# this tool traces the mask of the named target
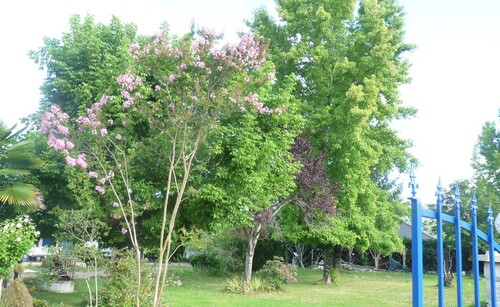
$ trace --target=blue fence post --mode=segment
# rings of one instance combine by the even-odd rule
[[[479,273],[478,250],[477,227],[477,200],[475,192],[472,197],[471,204],[471,213],[472,247],[472,260],[474,284],[475,307],[480,307],[480,298],[479,277]]]
[[[456,254],[456,263],[457,295],[457,306],[461,307],[463,306],[462,283],[462,257],[461,230],[460,223],[461,219],[460,210],[460,190],[457,184],[455,187],[455,197],[454,201],[455,211],[455,219],[454,223],[455,225],[455,232]]]
[[[416,190],[418,187],[415,180],[416,176],[414,174],[413,165],[410,171],[410,181],[409,186],[411,190],[412,197],[410,198],[411,202],[412,218],[412,301],[414,307],[423,307],[423,255],[422,232],[422,209],[420,200],[416,198]]]
[[[440,178],[439,179],[436,192],[437,200],[436,207],[437,217],[436,215],[437,223],[437,246],[438,266],[437,264],[438,272],[438,306],[444,306],[444,267],[443,244],[443,238],[442,215],[442,210],[443,190]]]
[[[496,267],[495,258],[495,253],[493,244],[494,244],[493,219],[493,214],[492,210],[491,205],[489,205],[488,212],[488,243],[489,247],[490,279],[490,286],[491,306],[497,307],[496,300],[496,278],[495,265]]]

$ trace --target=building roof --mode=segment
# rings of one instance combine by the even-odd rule
[[[398,230],[398,235],[403,238],[412,238],[412,226],[409,224],[405,222],[401,223]],[[435,239],[435,236],[429,234],[423,231],[422,232],[422,238],[423,240],[430,239]]]

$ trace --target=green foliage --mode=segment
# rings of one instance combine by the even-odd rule
[[[122,307],[136,306],[135,294],[137,287],[137,271],[136,267],[135,256],[133,252],[129,250],[123,250],[118,253],[114,261],[110,262],[107,271],[110,275],[105,287],[101,293],[100,298],[100,302],[103,306],[118,307]],[[147,306],[151,304],[154,287],[153,282],[153,272],[151,267],[146,262],[141,262],[141,277],[140,299],[141,305]]]
[[[275,256],[273,260],[268,260],[264,266],[257,272],[257,276],[262,280],[264,284],[266,289],[270,291],[276,291],[284,289],[285,285],[291,282],[297,281],[297,267],[292,264],[288,264],[283,262],[283,258]]]
[[[329,275],[331,280],[331,283],[338,286],[340,282],[341,276],[341,269],[336,267],[331,267],[328,272]]]
[[[49,249],[49,254],[43,258],[37,277],[41,284],[47,285],[55,281],[63,281],[72,280],[73,278],[76,267],[76,263],[78,259],[76,255],[75,246],[70,244],[65,244],[64,247],[53,247]]]
[[[408,73],[409,65],[402,55],[413,47],[403,42],[404,28],[402,8],[393,1],[368,0],[364,1],[325,0],[321,1],[291,0],[277,1],[281,21],[277,22],[263,10],[257,11],[250,25],[255,32],[271,40],[270,47],[271,56],[276,65],[278,78],[294,73],[299,81],[294,94],[301,100],[301,111],[306,121],[306,133],[312,137],[315,148],[326,152],[327,167],[332,180],[340,185],[339,199],[336,205],[340,218],[331,220],[327,228],[320,224],[307,235],[314,241],[327,244],[338,244],[363,250],[369,248],[377,230],[374,217],[379,207],[391,206],[391,193],[380,193],[388,189],[377,178],[384,178],[394,170],[404,171],[411,157],[408,151],[411,143],[398,137],[397,132],[389,126],[393,120],[407,118],[416,113],[414,109],[403,106],[398,91],[399,85],[409,82]]]
[[[193,267],[199,270],[207,272],[208,274],[216,276],[223,275],[227,270],[226,266],[222,259],[210,254],[200,254],[190,257],[189,261]]]
[[[43,47],[30,52],[30,57],[43,69],[47,71],[47,77],[41,88],[43,94],[42,98],[41,109],[45,110],[52,104],[57,104],[67,113],[73,116],[87,108],[115,83],[118,75],[128,68],[132,61],[132,57],[128,51],[129,46],[136,38],[136,27],[131,24],[122,24],[117,17],[113,17],[109,25],[100,24],[95,22],[93,16],[87,16],[82,19],[79,15],[75,15],[70,18],[70,30],[60,38],[45,38]]]
[[[7,220],[0,222],[0,279],[6,278],[12,273],[13,266],[23,259],[21,258],[32,248],[39,233],[35,229],[35,227],[28,216],[22,216],[15,219]]]
[[[34,298],[32,299],[33,305],[33,307],[52,307],[55,305],[52,305],[48,302],[45,300]]]
[[[225,284],[226,286],[226,291],[233,293],[241,293],[245,294],[258,292],[264,290],[264,284],[262,280],[257,277],[252,278],[247,284],[241,278],[235,277],[227,279]]]
[[[188,241],[185,244],[187,251],[200,253],[188,258],[188,259],[195,268],[213,275],[223,275],[229,272],[235,272],[243,269],[245,243],[244,241],[227,232],[225,233],[216,233],[212,234],[204,233],[200,236],[198,240]]]
[[[43,198],[39,190],[33,185],[27,182],[23,182],[30,173],[30,170],[40,168],[44,163],[33,154],[34,149],[33,142],[29,140],[22,140],[22,134],[25,129],[15,131],[15,127],[9,128],[0,120],[0,209],[3,204],[12,205],[18,210],[35,210],[43,208]]]
[[[27,288],[23,283],[21,279],[17,278],[12,281],[3,292],[3,294],[1,297],[0,306],[11,307],[33,307],[33,301],[31,296]],[[2,290],[0,287],[0,291]]]

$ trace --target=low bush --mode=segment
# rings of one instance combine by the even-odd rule
[[[107,269],[107,271],[110,275],[107,283],[100,296],[100,304],[104,306],[116,307],[135,306],[136,304],[136,298],[135,298],[137,286],[136,265],[133,251],[128,250],[117,253],[115,260],[110,263]],[[153,295],[153,290],[154,288],[152,275],[153,273],[152,269],[147,263],[143,262],[141,266],[141,285],[140,298],[141,304],[146,306],[151,303]]]
[[[257,276],[263,281],[265,290],[270,291],[275,291],[283,289],[286,284],[297,280],[297,266],[292,264],[285,263],[281,257],[276,257],[272,260],[268,260],[261,269],[257,272]]]
[[[3,292],[2,298],[0,304],[0,306],[17,307],[28,307],[33,306],[33,301],[31,296],[27,288],[20,279],[14,279],[7,287]]]
[[[227,270],[226,266],[222,259],[215,256],[215,255],[208,254],[202,253],[204,254],[199,254],[191,257],[189,260],[192,266],[197,269],[206,272],[211,275],[219,276],[224,274]]]
[[[238,277],[233,277],[226,280],[226,291],[233,293],[242,293],[244,294],[258,292],[266,289],[263,281],[257,277],[251,279],[249,283],[245,283],[242,278]]]

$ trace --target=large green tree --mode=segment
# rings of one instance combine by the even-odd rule
[[[365,250],[370,246],[370,234],[376,230],[375,217],[380,206],[390,206],[389,194],[379,192],[381,188],[372,177],[386,175],[396,168],[402,170],[407,166],[410,156],[407,150],[411,144],[400,138],[391,126],[392,121],[409,117],[414,113],[413,109],[403,106],[398,91],[399,86],[409,81],[408,74],[409,65],[402,55],[413,47],[404,42],[403,9],[391,0],[368,0],[364,1],[344,0],[277,0],[280,18],[279,23],[262,10],[258,11],[250,25],[255,32],[271,40],[270,51],[272,60],[277,64],[278,78],[295,72],[299,85],[297,93],[302,102],[302,112],[307,122],[306,130],[313,138],[315,146],[326,151],[328,171],[333,180],[342,186],[339,194],[338,209],[343,222],[335,225],[329,235],[322,238],[326,243]],[[330,253],[338,260],[339,253]]]
[[[122,24],[117,17],[112,17],[111,22],[107,25],[95,22],[93,17],[89,15],[82,19],[79,15],[73,15],[69,20],[70,28],[69,32],[63,34],[61,38],[44,38],[44,46],[36,50],[30,51],[30,56],[47,74],[41,89],[42,93],[41,110],[45,111],[51,104],[58,104],[64,112],[74,117],[79,111],[85,110],[116,82],[116,77],[130,66],[133,60],[127,49],[136,38],[136,27],[132,24]]]
[[[123,24],[117,17],[113,17],[109,24],[96,23],[92,16],[81,17],[75,14],[69,21],[69,31],[56,38],[44,38],[43,46],[30,52],[30,56],[47,74],[44,82],[41,87],[42,99],[39,107],[40,111],[46,111],[52,103],[57,105],[68,114],[75,115],[86,111],[94,101],[98,100],[102,94],[115,86],[117,76],[128,69],[134,60],[128,49],[136,39],[136,27],[131,24]],[[34,218],[40,228],[43,237],[50,237],[55,230],[54,226],[57,221],[56,209],[75,209],[83,206],[87,208],[91,207],[97,216],[118,228],[117,221],[106,216],[106,211],[102,209],[101,201],[93,196],[84,176],[78,175],[75,171],[64,166],[64,156],[47,147],[47,138],[36,134],[31,134],[27,136],[34,142],[37,154],[47,162],[43,167],[34,172],[33,180],[43,193],[48,210],[37,214]],[[123,244],[123,236],[103,234],[103,239],[110,244]],[[32,124],[38,125],[37,119],[32,117]]]
[[[294,178],[299,169],[299,162],[293,159],[290,149],[302,126],[302,120],[297,110],[297,102],[291,94],[294,82],[290,77],[287,83],[280,87],[269,84],[258,89],[263,102],[270,106],[282,106],[287,111],[282,114],[267,114],[237,113],[223,121],[220,128],[212,133],[209,159],[200,178],[200,185],[195,194],[197,202],[202,202],[208,215],[213,217],[211,228],[217,231],[225,229],[237,228],[242,232],[247,243],[244,271],[244,282],[250,282],[256,245],[260,237],[273,222],[276,215],[293,192],[295,187]]]
[[[0,208],[5,205],[10,206],[14,206],[18,210],[27,210],[40,209],[44,207],[42,194],[35,186],[27,182],[26,179],[32,169],[39,168],[44,162],[34,155],[33,148],[33,143],[29,140],[23,140],[21,136],[24,129],[15,131],[15,127],[9,128],[0,120]]]

